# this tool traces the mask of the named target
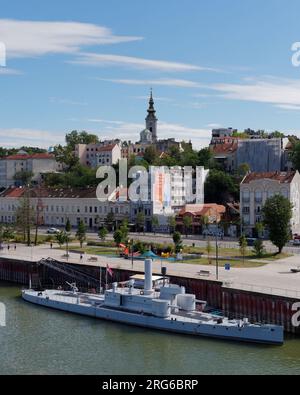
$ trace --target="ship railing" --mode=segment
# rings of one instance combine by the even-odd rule
[[[250,292],[266,294],[274,296],[281,296],[300,299],[300,291],[298,290],[289,289],[285,289],[274,287],[270,287],[262,285],[261,286],[257,285],[243,283],[239,283],[234,281],[227,281],[223,283],[223,288],[228,288],[246,291],[250,291]]]

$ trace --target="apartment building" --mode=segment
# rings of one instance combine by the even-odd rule
[[[75,155],[79,160],[82,165],[87,166],[94,168],[101,166],[111,166],[117,164],[122,157],[121,148],[121,144],[119,140],[113,140],[111,141],[105,141],[100,143],[94,144],[80,144],[76,145],[75,150]]]
[[[44,174],[61,170],[61,165],[57,163],[53,154],[46,153],[34,154],[30,155],[24,151],[20,151],[18,154],[5,157],[5,158],[0,159],[0,187],[5,188],[12,186],[18,186],[19,182],[15,178],[15,174],[23,172],[31,172],[33,175],[33,182],[39,182],[42,178]]]
[[[292,171],[294,172],[278,172],[252,173],[248,174],[241,183],[240,194],[240,211],[243,222],[243,226],[245,234],[250,236],[254,235],[256,223],[262,222],[262,209],[267,199],[277,194],[279,194],[289,199],[293,206],[293,216],[291,222],[291,228],[293,233],[300,233],[300,173]]]

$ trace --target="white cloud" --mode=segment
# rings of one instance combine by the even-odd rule
[[[11,128],[5,129],[0,129],[1,146],[12,147],[19,147],[23,145],[38,146],[44,148],[48,148],[49,146],[58,144],[64,142],[64,133],[60,132],[54,132],[43,130],[24,128]]]
[[[276,107],[284,110],[293,111],[300,111],[300,105],[294,105],[282,104],[278,104],[280,105],[276,105]]]
[[[31,57],[43,55],[51,53],[65,53],[65,54],[78,52],[84,46],[115,44],[133,41],[141,40],[141,37],[114,35],[110,29],[105,27],[87,23],[71,22],[26,21],[9,19],[0,19],[0,42],[4,43],[6,47],[8,58],[17,57]]]
[[[9,68],[4,67],[0,67],[0,75],[21,75],[22,73],[21,71]]]
[[[286,110],[288,105],[291,110],[291,107],[300,106],[300,80],[272,78],[268,77],[269,78],[257,80],[249,79],[248,78],[247,83],[241,84],[216,84],[209,87],[212,89],[222,93],[222,97],[233,100],[237,100],[250,101],[262,103],[269,103],[280,107],[285,106]]]
[[[118,84],[131,85],[154,86],[168,86],[172,87],[189,88],[198,88],[202,87],[202,85],[196,82],[188,80],[180,79],[160,79],[154,80],[120,79],[109,79],[97,78],[97,80],[114,83]]]
[[[69,99],[53,97],[52,97],[48,100],[52,103],[62,104],[67,105],[75,105],[82,106],[86,106],[89,104],[86,102],[82,102],[76,101]]]
[[[76,64],[94,66],[105,66],[109,65],[130,67],[142,69],[147,69],[163,71],[174,72],[202,71],[217,71],[212,69],[189,64],[168,61],[158,60],[152,60],[134,57],[116,55],[106,54],[86,53],[82,53],[79,58],[71,62]]]

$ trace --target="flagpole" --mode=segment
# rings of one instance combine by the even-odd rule
[[[102,268],[100,263],[100,294],[102,294]]]
[[[108,288],[108,269],[106,265],[106,291]]]

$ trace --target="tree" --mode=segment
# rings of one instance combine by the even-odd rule
[[[72,227],[71,228],[71,223],[69,219],[69,217],[66,222],[65,228],[66,234],[66,255],[69,256],[69,248],[70,234]]]
[[[256,233],[259,238],[263,237],[264,232],[265,228],[264,224],[262,222],[258,222],[257,224],[256,222],[255,229]]]
[[[248,163],[243,163],[238,167],[237,172],[237,173],[239,177],[244,178],[247,174],[248,173],[252,170],[251,169]]]
[[[262,210],[263,216],[263,223],[267,228],[269,232],[270,239],[274,245],[278,247],[279,253],[281,253],[283,249],[286,244],[290,239],[291,233],[291,229],[290,224],[292,217],[292,212],[293,206],[288,199],[281,195],[275,195],[267,200]]]
[[[141,228],[144,232],[145,226],[145,216],[143,212],[139,212],[137,215],[136,219],[136,223],[138,231],[139,233]]]
[[[235,200],[236,201],[239,197],[239,183],[230,175],[222,171],[218,170],[211,170],[207,178],[205,185],[205,200],[208,204],[213,202],[218,204],[222,204],[226,203],[231,200]]]
[[[201,223],[202,229],[202,233],[206,230],[207,230],[209,223],[209,217],[206,215],[205,215],[201,217]]]
[[[147,147],[145,150],[144,156],[144,160],[150,165],[154,165],[158,157],[158,153],[155,147],[155,146],[150,145],[152,146]]]
[[[55,235],[57,242],[61,248],[67,241],[67,235],[65,231],[61,231],[59,232]]]
[[[30,191],[31,190],[27,189],[24,194],[20,201],[19,205],[16,211],[16,227],[23,235],[23,239],[25,243],[29,246],[31,245],[31,229],[35,226],[36,220],[36,214],[31,202],[30,195]]]
[[[170,234],[174,233],[174,232],[176,228],[176,220],[175,216],[169,216],[168,219],[168,225]]]
[[[80,242],[80,246],[82,249],[84,241],[86,240],[86,227],[83,221],[80,221],[78,225],[77,234],[76,232],[76,237],[79,241]]]
[[[191,229],[193,221],[191,217],[187,215],[186,214],[183,218],[183,222],[185,230],[186,237],[188,237],[188,234]]]
[[[14,238],[14,232],[12,228],[13,227],[8,226],[0,225],[0,250],[2,247],[3,242],[8,241]]]
[[[293,165],[293,166],[296,170],[300,171],[300,142],[296,142],[293,144],[293,148],[292,150],[291,157],[290,155]]]
[[[245,235],[241,235],[240,239],[239,240],[240,252],[243,258],[243,263],[245,263],[245,257],[248,245],[247,240]]]
[[[114,240],[118,248],[121,243],[122,243],[124,239],[123,238],[123,234],[121,230],[119,229],[114,232]]]
[[[105,241],[106,238],[108,234],[108,231],[106,227],[102,227],[101,229],[100,227],[98,234],[99,238],[103,241]]]
[[[212,151],[208,148],[203,148],[205,149],[201,149],[198,153],[198,166],[202,166],[206,168],[210,168],[214,165],[214,161]]]
[[[213,250],[210,240],[208,240],[206,246],[206,250],[208,257],[208,263],[211,264],[211,258],[210,256]]]
[[[180,253],[183,247],[182,244],[182,237],[180,232],[174,232],[173,237],[173,241],[175,245],[175,251],[176,253]]]
[[[115,220],[115,216],[113,212],[109,212],[106,217],[105,220],[105,225],[109,228],[107,229],[112,230],[114,227]]]
[[[128,238],[129,229],[128,222],[127,220],[123,220],[123,221],[119,229],[120,229],[121,232],[123,237],[123,241],[126,242]]]
[[[154,233],[155,234],[156,234],[156,230],[159,225],[159,220],[157,216],[153,216],[152,219],[152,229]]]
[[[260,239],[256,239],[254,243],[254,247],[253,251],[258,258],[260,258],[264,255],[265,251],[264,244],[262,240]]]
[[[34,175],[32,171],[18,171],[20,172],[16,172],[14,176],[14,180],[20,183],[21,185],[22,186],[30,184],[31,181]]]

